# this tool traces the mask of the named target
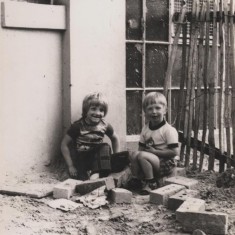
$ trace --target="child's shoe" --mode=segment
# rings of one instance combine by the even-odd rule
[[[136,178],[131,178],[129,182],[127,184],[127,188],[131,190],[140,190],[142,187],[142,183],[140,179]]]
[[[158,183],[156,182],[146,182],[144,186],[140,192],[141,195],[149,195],[151,191],[158,188]]]

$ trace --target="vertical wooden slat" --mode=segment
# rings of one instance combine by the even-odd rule
[[[216,20],[217,14],[217,6],[216,1],[214,1],[213,12],[213,34],[212,49],[211,58],[209,68],[209,79],[208,83],[209,87],[209,125],[208,123],[209,130],[208,141],[210,146],[209,153],[209,159],[208,170],[214,170],[215,149],[215,139],[214,135],[215,121],[215,82],[217,71],[217,53],[218,49],[217,42],[217,18]]]
[[[187,74],[187,70],[188,66],[186,66],[187,62],[187,57],[188,59],[187,52],[187,24],[184,24],[183,27],[183,32],[182,57],[182,74],[180,82],[180,93],[179,104],[181,105],[178,105],[180,114],[180,118],[179,116],[177,127],[179,131],[180,127],[180,122],[182,118],[183,116],[184,118],[185,112],[184,114],[186,103],[186,99],[184,89]],[[183,162],[186,143],[185,141],[186,139],[186,132],[184,132],[184,140],[181,145],[180,154],[180,161]],[[185,128],[185,121],[184,123],[184,130]]]
[[[225,111],[224,115],[225,123],[226,135],[227,155],[228,156],[227,161],[227,167],[231,167],[230,156],[231,158],[231,140],[230,136],[231,136],[230,130],[231,122],[231,109],[229,105],[230,90],[229,87],[230,83],[229,78],[229,49],[230,51],[229,42],[229,32],[228,27],[229,29],[228,14],[228,1],[226,0],[224,0],[224,18],[225,24],[224,22],[225,32]]]
[[[146,11],[147,13],[146,4],[146,0],[143,0],[142,3],[143,4],[142,7],[143,12],[142,15],[142,39],[143,43],[142,54],[142,87],[144,90],[142,94],[142,101],[143,101],[145,94],[146,75],[146,41],[145,43],[146,37]],[[142,108],[142,126],[144,126],[146,120],[145,119],[145,114]]]
[[[234,43],[234,16],[233,18],[234,12],[234,1],[232,0],[230,0],[230,76],[232,87],[232,112],[231,110],[232,118],[232,130],[233,136],[232,134],[233,152],[233,161],[235,158],[235,153],[234,155],[235,145],[235,67],[234,69],[235,63],[234,52],[235,48]]]
[[[171,78],[174,64],[178,48],[178,42],[180,37],[182,26],[182,24],[184,21],[185,16],[186,12],[186,5],[184,5],[181,10],[177,24],[175,35],[171,49],[169,57],[167,69],[165,78],[164,83],[164,94],[167,98],[168,97],[168,122],[172,123],[171,122],[171,113],[169,113],[169,112],[171,109],[171,92],[168,90],[171,85]]]
[[[187,132],[186,152],[185,159],[185,166],[189,168],[190,156],[191,144],[192,122],[194,105],[195,89],[195,73],[196,67],[195,69],[196,59],[197,44],[198,30],[197,24],[198,19],[199,11],[198,12],[199,1],[195,0],[193,3],[192,14],[190,38],[189,58],[188,69],[188,79],[187,84],[186,105],[186,112],[185,119],[188,123],[186,132]]]
[[[219,75],[219,84],[220,88],[219,95],[218,115],[219,123],[218,121],[219,129],[219,146],[220,154],[224,153],[225,142],[224,129],[224,113],[225,93],[225,50],[224,35],[223,16],[223,0],[220,0],[219,7],[220,20],[219,23],[219,38],[220,50],[219,54],[220,56]],[[224,164],[225,163],[220,160],[219,169],[220,172],[224,171]]]
[[[205,3],[203,3],[201,8],[200,17],[200,26],[199,30],[200,34],[199,38],[198,59],[198,71],[197,88],[195,98],[195,116],[194,135],[194,140],[193,159],[193,169],[197,169],[197,155],[198,143],[199,123],[202,107],[201,108],[202,98],[202,93],[201,89],[203,78],[203,74],[204,56],[204,52],[203,45],[205,29],[205,22],[204,24],[205,19],[206,7]]]
[[[207,0],[206,4],[207,8],[206,13],[206,27],[205,44],[205,48],[204,59],[205,57],[204,64],[204,72],[203,76],[204,90],[204,102],[203,107],[204,105],[203,116],[203,124],[202,137],[201,148],[200,157],[199,170],[201,171],[203,166],[204,156],[204,151],[206,139],[207,130],[208,112],[208,106],[207,102],[208,98],[207,92],[208,94],[207,82],[208,70],[209,52],[209,39],[210,21],[209,23],[210,17],[210,4],[209,0]]]

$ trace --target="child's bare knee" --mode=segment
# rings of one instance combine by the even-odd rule
[[[137,161],[137,156],[138,158],[139,151],[132,151],[130,152],[129,153],[129,158],[130,162],[134,162]]]

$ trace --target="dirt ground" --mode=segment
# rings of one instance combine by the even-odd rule
[[[72,211],[65,212],[60,210],[49,207],[47,203],[55,199],[51,196],[40,199],[31,198],[24,196],[18,196],[0,195],[0,235],[16,235],[20,234],[24,235],[41,234],[39,235],[60,234],[117,234],[157,234],[163,232],[170,232],[164,234],[190,234],[182,232],[182,228],[175,218],[175,212],[169,210],[163,206],[149,204],[148,200],[148,196],[140,196],[135,193],[131,204],[109,204],[97,209],[92,209],[82,206]],[[235,235],[235,186],[231,185],[227,188],[222,187],[218,188],[216,184],[218,173],[205,171],[200,173],[189,171],[186,176],[199,180],[199,184],[197,188],[200,192],[201,198],[206,200],[206,210],[211,211],[224,212],[229,215],[229,222],[228,235]],[[43,172],[25,175],[22,179],[17,179],[18,183],[24,182],[29,184],[38,183],[48,183],[53,185],[62,180],[61,175],[57,172],[47,168]],[[234,170],[229,176],[233,182]],[[226,180],[220,180],[220,184]]]

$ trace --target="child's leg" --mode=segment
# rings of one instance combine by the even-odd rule
[[[138,178],[139,175],[141,170],[138,159],[138,156],[140,152],[138,151],[134,151],[136,152],[132,152],[129,154],[129,158],[131,165],[131,170],[133,178]]]
[[[157,172],[159,171],[160,167],[160,163],[159,158],[155,155],[151,153],[147,152],[141,151],[139,155],[138,156],[138,160],[140,164],[142,170],[144,174],[145,180],[144,179],[145,183],[144,186],[141,191],[140,194],[145,195],[149,194],[151,190],[155,189],[159,186],[158,185],[154,177]]]
[[[140,164],[140,165],[145,177],[145,179],[149,180],[154,179],[154,175],[159,171],[160,167],[160,163],[159,158],[155,155],[151,153],[142,151],[138,154],[138,160]]]
[[[98,177],[99,178],[106,177],[110,174],[111,170],[111,148],[108,143],[103,143],[98,146],[92,151],[93,153],[93,162],[91,168],[92,172],[96,174],[91,176],[91,179],[96,178],[97,178],[97,172],[99,174]]]
[[[72,178],[80,180],[87,180],[88,178],[88,176],[86,168],[86,162],[85,162],[87,158],[85,153],[78,152],[75,147],[74,148],[73,146],[69,148],[71,157],[75,168],[77,169],[77,177],[69,176]]]
[[[132,178],[128,181],[127,186],[128,189],[133,190],[139,190],[142,186],[141,178],[142,178],[140,174],[141,173],[141,169],[138,160],[138,156],[139,152],[137,151],[133,152],[130,152],[129,155],[129,160],[131,164],[130,165],[132,176]]]

